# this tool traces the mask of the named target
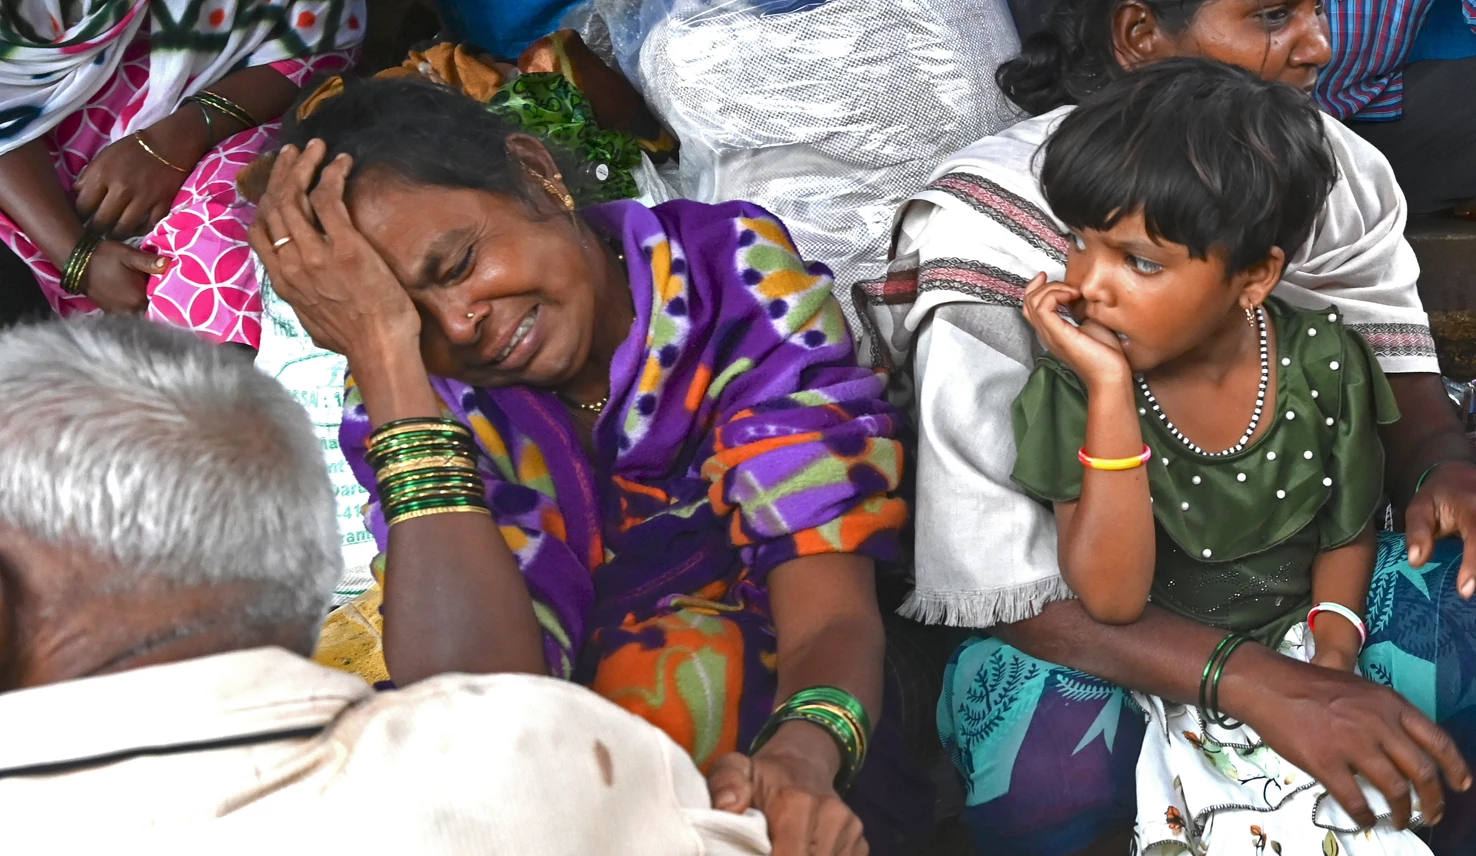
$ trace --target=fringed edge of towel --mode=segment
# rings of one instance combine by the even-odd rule
[[[981,591],[922,591],[915,588],[896,612],[903,617],[931,625],[986,629],[998,624],[1008,624],[1035,617],[1051,602],[1070,599],[1076,597],[1061,577],[1056,576],[1009,588]]]

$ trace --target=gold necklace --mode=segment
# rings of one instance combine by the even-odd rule
[[[561,392],[556,392],[557,396],[568,406],[577,410],[597,414],[601,414],[610,400],[608,394],[597,401],[592,403],[583,403],[573,399]]]
[[[594,403],[583,403],[575,400],[561,392],[556,391],[556,395],[568,406],[579,411],[591,413],[598,415],[602,413],[609,401],[609,393]],[[612,251],[621,265],[625,263],[625,254],[619,244],[613,239],[606,239],[606,244]]]

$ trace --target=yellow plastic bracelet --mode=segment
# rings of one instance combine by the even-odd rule
[[[1121,471],[1133,469],[1143,466],[1151,457],[1151,449],[1145,444],[1141,453],[1137,456],[1122,458],[1096,458],[1088,455],[1083,448],[1078,451],[1078,460],[1088,468],[1107,471]]]

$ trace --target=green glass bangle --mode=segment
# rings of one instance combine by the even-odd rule
[[[60,283],[65,292],[72,295],[82,294],[81,283],[92,258],[97,248],[103,241],[103,235],[87,232],[78,242],[66,261]]]
[[[458,492],[428,492],[386,503],[385,508],[391,511],[402,510],[414,505],[426,503],[439,503],[476,504],[486,505],[470,494]]]
[[[412,444],[408,443],[395,445],[384,449],[377,449],[365,457],[376,469],[395,464],[431,457],[466,457],[475,460],[475,449],[468,444],[457,444],[442,442],[422,442]]]
[[[184,100],[203,106],[207,106],[231,118],[243,126],[243,130],[252,128],[261,124],[237,103],[209,90],[202,90]]]
[[[384,507],[384,512],[386,519],[399,516],[405,513],[433,508],[472,507],[486,509],[486,504],[467,497],[443,497],[439,498],[410,501]]]
[[[1450,460],[1441,460],[1432,464],[1421,474],[1411,495],[1411,498],[1418,494],[1423,485],[1428,478],[1439,467],[1452,461]]]
[[[456,491],[479,497],[485,493],[485,485],[478,479],[462,479],[458,480],[436,479],[400,484],[380,489],[380,495],[387,501],[403,500],[416,494],[431,490]]]
[[[434,438],[457,443],[470,443],[472,438],[464,432],[447,426],[403,426],[385,434],[372,436],[370,440],[371,447],[376,450],[388,447],[394,443],[415,439]]]
[[[481,485],[453,485],[434,483],[399,489],[380,493],[385,505],[397,504],[414,500],[427,496],[446,496],[455,495],[479,498],[483,496],[485,491]]]
[[[1215,664],[1220,658],[1225,649],[1235,638],[1239,634],[1231,633],[1222,639],[1212,653],[1204,668],[1199,687],[1198,706],[1202,719],[1209,721],[1207,711],[1209,707],[1208,691]]]
[[[842,689],[831,686],[818,686],[799,691],[792,696],[786,703],[800,705],[815,702],[833,704],[845,710],[853,716],[862,730],[864,736],[869,736],[872,728],[868,715],[864,707],[854,695]]]
[[[474,487],[480,492],[485,485],[476,470],[460,470],[436,469],[434,470],[421,470],[404,473],[386,480],[376,482],[381,494],[432,484],[443,484],[459,486]]]
[[[432,485],[412,491],[401,491],[388,496],[385,501],[386,505],[398,505],[427,498],[442,497],[451,497],[480,499],[482,493],[464,487]]]
[[[424,447],[381,456],[367,456],[366,458],[377,473],[392,467],[399,467],[406,464],[438,458],[445,462],[443,466],[451,466],[455,458],[462,458],[475,462],[476,458],[472,450],[455,447]]]
[[[1239,727],[1240,724],[1219,710],[1218,690],[1227,662],[1236,650],[1250,639],[1240,633],[1231,633],[1220,644],[1207,664],[1200,691],[1200,715],[1206,723],[1229,729]]]
[[[841,752],[842,764],[834,785],[838,792],[843,792],[851,786],[863,765],[867,754],[870,722],[863,705],[851,694],[838,688],[826,686],[807,689],[793,695],[778,708],[765,724],[750,746],[750,754],[757,753],[773,736],[786,721],[805,721],[820,727],[832,736]]]

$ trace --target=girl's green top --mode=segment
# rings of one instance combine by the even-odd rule
[[[1243,632],[1273,647],[1311,606],[1311,568],[1317,553],[1350,543],[1368,526],[1382,494],[1383,453],[1376,426],[1398,420],[1398,409],[1390,387],[1364,339],[1341,323],[1336,309],[1302,310],[1273,298],[1264,305],[1275,332],[1276,391],[1261,418],[1269,423],[1261,434],[1237,454],[1214,457],[1193,452],[1164,428],[1150,402],[1137,392],[1142,433],[1153,454],[1147,466],[1156,524],[1156,565],[1151,600],[1156,605],[1206,625]],[[1018,455],[1012,477],[1027,493],[1047,502],[1070,502],[1081,497],[1083,466],[1076,456],[1085,439],[1086,387],[1064,363],[1049,354],[1043,356],[1014,404],[1013,416]]]

